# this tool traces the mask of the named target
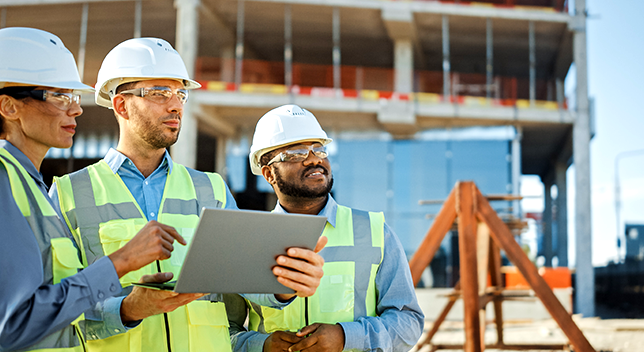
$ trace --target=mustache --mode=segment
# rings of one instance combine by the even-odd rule
[[[301,175],[303,177],[310,171],[316,169],[321,169],[323,174],[326,175],[330,174],[329,173],[327,168],[321,165],[309,165],[311,166],[307,166],[303,171]]]
[[[177,120],[181,121],[181,115],[176,113],[171,113],[173,114],[170,114],[161,119],[161,122],[172,120]]]

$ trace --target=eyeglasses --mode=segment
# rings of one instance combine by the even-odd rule
[[[22,91],[14,92],[8,95],[15,97],[30,97],[39,100],[47,102],[59,109],[65,111],[69,110],[73,102],[80,105],[81,98],[80,94],[59,92],[46,90],[29,90],[27,91]]]
[[[188,90],[184,89],[177,89],[173,90],[168,87],[149,87],[147,88],[138,88],[127,90],[122,91],[118,94],[129,94],[140,97],[144,97],[156,103],[163,104],[167,103],[171,99],[173,95],[176,95],[179,100],[182,104],[186,103],[189,95]]]
[[[304,145],[300,145],[293,147],[281,152],[270,160],[267,164],[267,166],[273,163],[278,162],[300,162],[306,160],[308,157],[310,151],[319,158],[324,159],[328,157],[328,154],[326,150],[326,147],[320,144],[313,144],[308,146]]]

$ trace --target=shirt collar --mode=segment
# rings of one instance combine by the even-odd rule
[[[327,217],[327,221],[331,226],[335,227],[336,222],[337,204],[333,197],[329,193],[325,207],[316,215]],[[273,212],[280,213],[289,213],[283,208],[282,208],[278,200]]]
[[[110,148],[104,158],[105,161],[113,172],[116,174],[122,165],[127,161],[132,161],[124,155],[113,148]],[[171,174],[173,169],[173,162],[167,150],[165,150],[164,157],[159,167],[162,167],[166,162],[168,166],[168,174]]]
[[[44,183],[42,175],[35,167],[29,158],[20,150],[8,141],[6,140],[0,140],[0,148],[3,148],[9,152],[22,166],[29,174],[33,179],[46,189],[47,188]]]

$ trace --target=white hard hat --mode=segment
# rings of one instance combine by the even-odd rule
[[[104,59],[98,73],[95,96],[96,104],[112,109],[112,99],[116,93],[117,87],[125,83],[153,79],[171,79],[181,81],[186,89],[195,89],[201,87],[199,83],[189,78],[185,64],[179,54],[167,41],[157,38],[135,38],[124,41],[112,49]]]
[[[252,174],[261,175],[260,158],[266,153],[289,144],[300,142],[316,141],[326,145],[332,141],[321,127],[314,115],[310,112],[296,105],[283,105],[268,112],[259,119],[255,131],[249,157]]]
[[[81,82],[75,60],[72,54],[64,45],[60,38],[48,32],[32,28],[13,27],[0,29],[0,88],[15,86],[40,86],[65,89],[71,89],[77,92],[94,92],[93,88]]]

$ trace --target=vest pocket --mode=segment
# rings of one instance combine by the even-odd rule
[[[77,273],[79,269],[83,267],[78,256],[78,251],[69,238],[60,237],[58,238],[53,238],[50,240],[52,255],[53,284],[57,284],[61,282],[62,279],[73,275]]]
[[[138,219],[123,219],[113,220],[99,225],[99,233],[101,244],[103,248],[104,255],[108,255],[123,247],[130,240],[144,227],[147,222],[146,220],[137,218]],[[138,270],[129,273],[123,276],[120,280],[123,287],[129,286],[132,282],[138,282],[143,275],[150,274],[150,269],[148,265]]]
[[[123,334],[115,335],[105,339],[96,339],[97,337],[86,336],[87,340],[86,342],[88,351],[95,352],[127,351],[136,352],[141,352],[146,350],[142,344],[142,335],[143,323]]]
[[[352,275],[325,275],[322,278],[317,291],[319,299],[319,304],[320,312],[327,313],[351,311],[354,304],[354,279]]]
[[[215,352],[224,351],[224,352],[231,351],[230,339],[228,329],[228,320],[223,302],[214,302],[199,300],[186,304],[189,326],[189,340],[191,352],[211,351]]]

